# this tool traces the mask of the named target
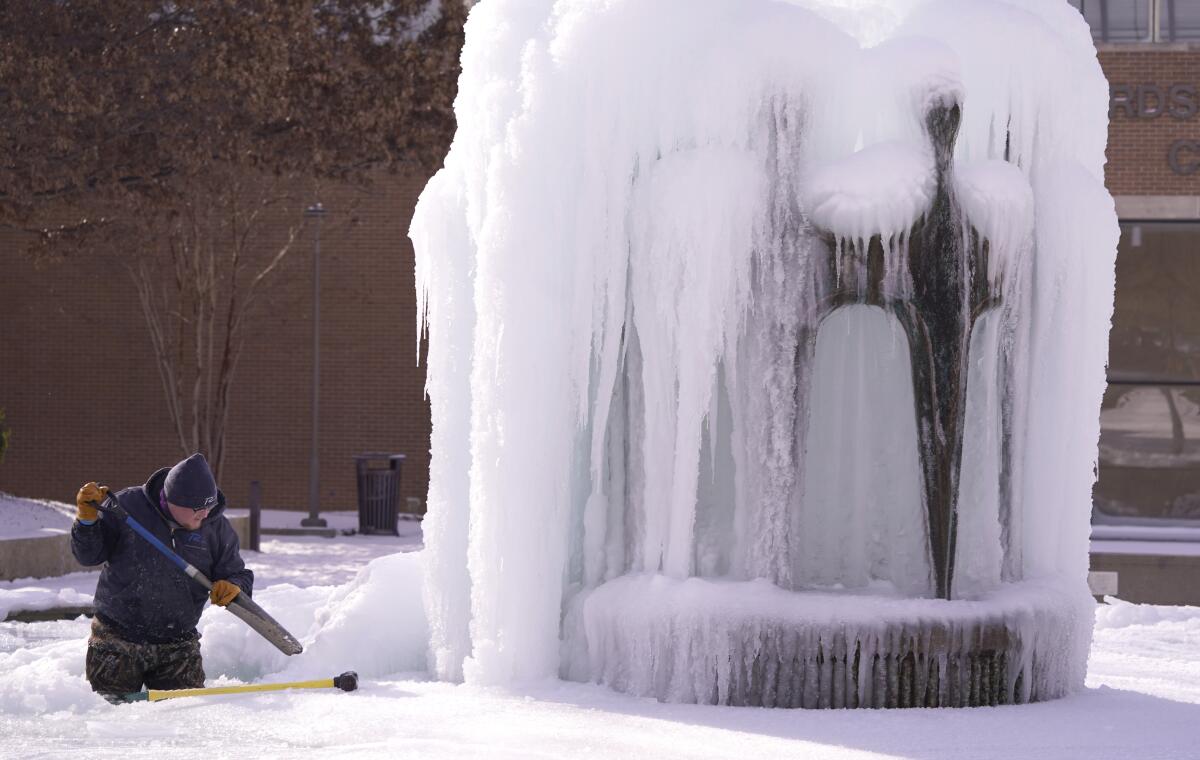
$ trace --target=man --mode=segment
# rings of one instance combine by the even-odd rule
[[[196,626],[207,598],[223,607],[242,593],[251,595],[253,575],[240,558],[238,538],[224,514],[225,500],[204,457],[199,452],[173,466],[156,471],[145,485],[122,490],[115,496],[124,511],[213,581],[211,594],[178,570],[177,566],[122,521],[98,513],[96,507],[110,490],[91,481],[77,493],[77,518],[72,527],[72,553],[85,567],[104,563],[95,594],[95,612],[86,660],[86,676],[93,689],[112,701],[143,688],[172,689],[203,687],[205,678]]]

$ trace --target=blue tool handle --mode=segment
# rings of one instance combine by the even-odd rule
[[[295,655],[303,652],[303,647],[299,641],[245,594],[238,594],[226,609],[248,625],[286,655]],[[108,494],[102,502],[93,504],[101,511],[115,519],[124,521],[132,529],[195,581],[210,591],[213,583],[202,573],[179,556],[127,513],[113,495]]]
[[[131,517],[126,516],[126,521],[127,525],[140,535],[181,569],[186,571],[189,566],[189,564],[163,543],[147,529]]]
[[[102,511],[123,520],[126,524],[190,577],[205,587],[211,589],[211,581],[196,568],[182,558],[162,542],[146,528],[126,513],[110,493],[98,507]]]

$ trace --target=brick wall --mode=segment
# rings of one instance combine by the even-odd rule
[[[25,257],[18,237],[0,230],[0,401],[13,431],[10,452],[0,467],[0,490],[25,496],[71,500],[79,484],[93,478],[118,487],[143,482],[150,472],[180,459],[147,331],[130,281],[117,262],[88,259],[36,267]],[[413,257],[406,230],[424,177],[383,180],[369,192],[329,191],[320,197],[331,212],[322,226],[321,508],[352,508],[355,504],[354,454],[370,450],[405,453],[403,495],[424,499],[428,478],[429,412],[423,395],[424,369],[417,366]],[[244,504],[249,480],[260,479],[267,507],[304,509],[308,501],[310,448],[312,234],[307,233],[280,270],[254,328],[236,375],[227,440],[228,454],[220,485],[234,504]],[[266,223],[278,239],[287,221],[276,217]]]
[[[1200,46],[1178,45],[1109,45],[1102,48],[1098,58],[1112,88],[1129,88],[1120,90],[1121,95],[1131,95],[1135,105],[1153,111],[1154,87],[1169,97],[1170,86],[1183,85],[1191,88],[1196,109],[1188,118],[1177,118],[1169,113],[1151,117],[1138,117],[1129,114],[1125,108],[1116,108],[1111,115],[1107,156],[1106,184],[1114,195],[1200,195],[1200,171],[1185,175],[1173,172],[1168,163],[1168,154],[1172,145],[1181,140],[1195,141],[1196,150],[1188,149],[1181,154],[1187,162],[1200,162]],[[1176,104],[1175,112],[1182,116],[1187,112]]]
[[[85,260],[36,268],[22,256],[17,238],[0,230],[0,402],[14,431],[11,452],[0,468],[0,490],[35,497],[69,499],[80,483],[93,478],[117,485],[139,483],[154,469],[179,459],[146,331],[128,277],[112,262]],[[384,182],[366,194],[328,193],[321,198],[332,211],[323,235],[321,488],[323,508],[351,508],[356,498],[352,456],[361,451],[384,450],[406,453],[403,494],[424,498],[428,474],[429,412],[423,397],[424,370],[415,363],[415,310],[412,251],[405,231],[424,178],[410,177]],[[309,460],[311,240],[304,240],[282,269],[265,318],[259,320],[237,375],[228,440],[229,451],[222,486],[235,504],[243,504],[249,480],[261,479],[267,506],[301,509],[307,505]],[[1200,172],[1186,176],[1171,172],[1166,153],[1177,139],[1200,140],[1200,113],[1185,121],[1166,115],[1148,119],[1116,114],[1111,124],[1107,184],[1117,195],[1200,195]],[[1100,62],[1113,85],[1191,84],[1200,92],[1200,49],[1186,46],[1110,46],[1100,52]],[[344,210],[353,207],[357,222],[347,228]]]

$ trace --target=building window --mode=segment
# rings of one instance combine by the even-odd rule
[[[1095,523],[1190,521],[1200,522],[1200,223],[1124,222],[1117,257],[1116,300],[1110,343],[1109,385],[1102,406],[1098,481],[1094,490]]]
[[[1196,0],[1165,0],[1164,7],[1160,12],[1160,27],[1162,40],[1170,41],[1193,41],[1200,40],[1200,3]]]
[[[1200,0],[1069,0],[1070,4],[1082,13],[1092,30],[1094,40],[1121,43],[1136,42],[1200,41]]]

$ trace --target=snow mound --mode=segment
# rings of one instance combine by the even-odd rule
[[[61,621],[37,625],[40,633],[52,628],[55,636],[47,641],[28,641],[23,638],[26,624],[0,624],[0,714],[8,715],[68,712],[75,713],[101,709],[109,704],[93,693],[84,675],[88,620],[81,618],[76,621]],[[59,637],[72,633],[75,637],[64,640]]]
[[[1143,626],[1152,626],[1162,623],[1188,623],[1194,625],[1196,634],[1200,634],[1200,618],[1195,607],[1140,604],[1127,602],[1115,597],[1105,597],[1105,604],[1098,607],[1096,611],[1096,630],[1112,630]]]
[[[421,552],[388,555],[374,560],[347,585],[301,588],[285,583],[258,590],[253,598],[272,616],[301,639],[306,651],[292,658],[285,656],[233,615],[213,606],[206,609],[198,626],[207,681],[224,684],[334,677],[347,670],[356,670],[363,679],[425,669],[428,637],[421,599]],[[86,713],[114,708],[93,693],[83,674],[90,622],[82,617],[77,620],[35,624],[0,623],[0,714]],[[27,637],[50,627],[56,635],[49,642]]]
[[[69,504],[47,500],[23,498],[0,492],[0,539],[35,538],[69,533],[76,508]]]
[[[420,552],[392,554],[373,561],[350,583],[337,588],[315,612],[313,622],[305,641],[305,652],[290,661],[282,675],[295,678],[332,676],[352,669],[362,677],[374,677],[404,672],[425,670],[429,638],[421,594],[422,568]]]
[[[349,583],[342,586],[299,588],[285,583],[257,592],[254,599],[286,628],[300,639],[306,651],[288,658],[234,616],[213,607],[206,609],[199,626],[207,677],[212,678],[220,676],[246,682],[258,680],[270,675],[283,680],[330,677],[352,669],[364,677],[425,669],[428,643],[427,628],[421,598],[421,552],[391,554],[372,561]]]
[[[98,574],[94,572],[80,572],[52,578],[26,579],[0,582],[0,620],[4,620],[11,612],[44,610],[59,607],[82,607],[91,605]]]

